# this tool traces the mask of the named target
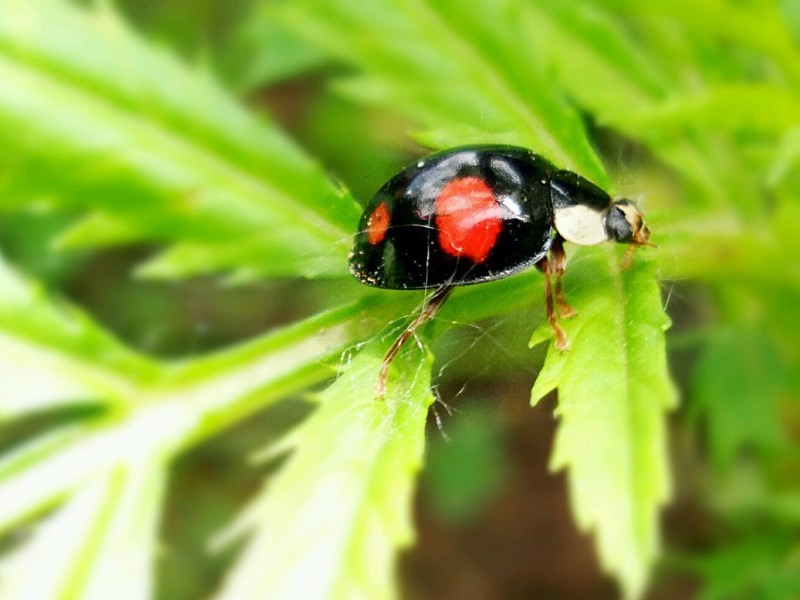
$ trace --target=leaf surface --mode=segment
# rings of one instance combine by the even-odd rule
[[[550,392],[557,388],[559,425],[551,465],[553,469],[566,469],[573,511],[580,529],[593,532],[602,566],[619,580],[627,598],[636,598],[642,593],[650,567],[659,550],[659,510],[671,495],[666,438],[666,411],[675,405],[676,394],[667,373],[664,331],[669,324],[653,274],[654,263],[639,259],[628,271],[620,268],[618,255],[610,248],[582,251],[568,271],[567,297],[579,313],[576,318],[561,322],[572,344],[569,351],[562,353],[550,346],[544,366],[531,392],[534,405]],[[551,334],[546,326],[535,333],[531,343],[539,343]]]
[[[141,242],[180,243],[185,262],[160,262],[159,276],[172,276],[241,268],[267,275],[329,275],[346,273],[346,256],[359,211],[349,195],[334,184],[272,124],[245,111],[207,72],[182,65],[175,58],[142,42],[107,8],[84,10],[56,0],[10,0],[0,3],[0,149],[0,159],[11,166],[0,184],[0,206],[12,207],[35,198],[54,207],[88,214],[64,240],[81,245]],[[206,257],[221,242],[227,253],[206,264],[192,253]],[[230,250],[237,242],[246,245],[246,252]],[[311,256],[329,257],[328,261],[304,261]]]
[[[788,438],[780,417],[780,398],[782,393],[788,393],[790,377],[779,354],[762,331],[756,328],[740,328],[716,333],[705,346],[697,362],[692,380],[691,408],[694,418],[702,420],[707,432],[709,455],[717,471],[721,473],[730,471],[737,457],[745,450],[761,453],[776,453],[788,451]]]
[[[62,404],[78,402],[95,402],[121,406],[131,400],[130,393],[134,382],[152,379],[158,372],[157,365],[126,348],[80,311],[64,303],[53,302],[42,287],[28,281],[17,273],[0,257],[0,423],[6,418]]]
[[[389,107],[425,127],[419,138],[430,146],[444,147],[470,143],[509,143],[534,148],[563,168],[573,168],[602,185],[607,183],[606,173],[588,140],[578,113],[553,89],[529,39],[523,15],[526,8],[518,2],[483,0],[466,4],[454,0],[432,3],[421,0],[399,0],[366,4],[352,0],[332,2],[305,0],[281,4],[275,12],[281,22],[333,56],[358,68],[358,74],[339,83],[338,88],[355,99]]]
[[[392,367],[385,400],[376,400],[373,390],[374,378],[380,368],[385,344],[372,344],[361,351],[342,372],[338,380],[319,397],[320,406],[294,437],[297,450],[226,537],[248,532],[252,537],[217,598],[231,600],[238,598],[393,598],[395,551],[412,542],[411,495],[422,458],[427,410],[433,399],[430,389],[431,356],[424,350],[409,345]]]
[[[87,600],[100,600],[120,596],[120,581],[124,582],[126,598],[151,598],[153,583],[152,565],[157,545],[157,523],[161,508],[166,466],[161,461],[149,459],[145,453],[93,479],[71,497],[65,504],[35,527],[30,537],[7,559],[0,563],[0,600],[14,600],[25,597],[50,598],[79,598]]]

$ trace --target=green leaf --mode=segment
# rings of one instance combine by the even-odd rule
[[[38,443],[35,439],[0,461],[0,532],[5,531],[27,517],[62,500],[85,483],[127,461],[131,454],[146,451],[165,456],[173,456],[188,446],[217,432],[296,391],[331,377],[342,352],[363,336],[373,335],[389,320],[381,307],[365,302],[326,313],[223,353],[168,366],[155,380],[132,383],[127,391],[128,410],[115,412],[105,419]]]
[[[780,10],[779,3],[768,1],[745,2],[741,3],[728,0],[704,0],[698,3],[691,0],[606,0],[607,5],[620,8],[625,13],[632,13],[649,20],[661,18],[677,22],[695,31],[700,39],[714,38],[728,43],[732,42],[743,47],[756,49],[772,59],[796,83],[800,82],[800,71],[797,45]],[[699,50],[702,43],[694,42]],[[751,26],[756,21],[759,27]]]
[[[698,600],[728,600],[732,599],[773,600],[796,598],[800,592],[800,571],[798,567],[798,546],[795,537],[785,530],[766,530],[762,527],[757,535],[750,539],[729,542],[725,547],[706,555],[696,557],[690,566],[701,575],[704,584]]]
[[[657,108],[642,110],[619,120],[618,125],[628,130],[635,130],[639,128],[649,128],[648,135],[661,134],[666,130],[703,123],[704,129],[728,132],[754,132],[777,138],[783,134],[788,124],[800,122],[800,96],[789,91],[772,85],[756,84],[730,84],[711,87],[703,92],[674,97]],[[764,110],[764,106],[770,106],[769,110]]]
[[[467,408],[468,412],[456,414],[453,418],[448,418],[442,435],[434,438],[427,453],[426,465],[423,475],[423,490],[427,505],[441,521],[455,525],[467,525],[485,510],[508,480],[508,458],[506,454],[506,441],[499,415],[482,404]]]
[[[659,510],[670,495],[665,412],[675,405],[675,393],[667,373],[664,333],[669,324],[654,277],[655,264],[640,257],[628,271],[620,267],[620,255],[607,247],[580,252],[567,272],[567,297],[579,313],[576,318],[561,322],[573,346],[562,354],[551,345],[542,371],[531,392],[534,404],[557,387],[559,423],[551,465],[553,469],[567,469],[572,506],[580,529],[593,532],[603,568],[620,580],[626,597],[635,598],[642,593],[652,563],[659,553]],[[541,341],[541,335],[535,335],[533,341]]]
[[[331,377],[344,352],[362,340],[371,338],[398,314],[412,314],[417,297],[377,294],[358,303],[332,310],[253,341],[212,355],[164,366],[160,369],[143,368],[122,349],[107,346],[108,338],[89,328],[86,340],[66,334],[84,331],[67,321],[66,325],[55,319],[36,320],[51,314],[44,297],[26,317],[35,317],[38,329],[18,328],[21,341],[30,345],[51,343],[45,327],[59,344],[54,355],[61,361],[74,348],[110,362],[110,377],[126,382],[117,392],[125,410],[115,411],[103,420],[31,440],[0,460],[0,532],[4,532],[43,509],[59,503],[92,478],[107,472],[133,452],[148,450],[170,456],[213,435],[278,400]],[[529,302],[525,292],[531,288],[529,277],[523,276],[491,284],[497,304],[475,304],[475,289],[456,293],[442,313],[462,321],[492,316]],[[51,354],[36,352],[29,371],[44,376],[53,365]],[[19,317],[2,324],[11,331],[27,322],[22,306],[30,307],[28,296],[22,295],[18,311],[8,314]],[[109,402],[116,388],[93,392],[98,402]],[[56,400],[73,391],[73,387],[52,391]],[[9,278],[2,289],[9,293],[19,288]],[[82,376],[82,368],[79,362],[68,369]],[[19,395],[13,394],[6,400],[13,403]],[[126,360],[115,361],[118,353]],[[140,371],[148,376],[134,377]]]
[[[427,410],[433,399],[430,389],[431,355],[411,344],[393,364],[384,401],[375,399],[373,386],[387,344],[374,342],[363,349],[343,370],[337,382],[319,396],[320,406],[296,436],[297,448],[284,467],[225,537],[252,532],[246,549],[229,576],[218,598],[393,598],[395,550],[412,542],[411,501],[416,475],[421,466]]]
[[[9,166],[0,185],[0,206],[16,206],[35,198],[60,208],[88,212],[87,218],[64,238],[73,244],[90,245],[144,241],[180,244],[180,254],[159,263],[158,275],[173,276],[224,269],[263,273],[315,276],[346,273],[346,256],[359,211],[349,195],[328,180],[320,168],[301,153],[276,127],[242,109],[210,75],[198,69],[191,69],[139,40],[109,9],[83,10],[57,0],[8,0],[0,3],[0,144],[0,159]],[[203,265],[219,243],[226,249],[223,257]],[[333,257],[328,260],[305,261],[312,256]],[[231,249],[240,242],[244,250]]]
[[[37,529],[31,540],[9,552],[0,563],[0,597],[16,598],[19,590],[38,589],[46,597],[109,597],[120,572],[133,572],[143,598],[150,584],[154,537],[153,528],[161,501],[160,494],[167,462],[189,445],[207,437],[297,390],[330,377],[341,353],[363,335],[374,334],[386,321],[381,308],[366,302],[321,315],[277,333],[222,353],[170,366],[155,379],[129,381],[122,397],[127,403],[126,410],[114,411],[101,421],[59,429],[29,441],[0,458],[0,533],[7,532],[44,510],[65,503]],[[33,356],[32,373],[46,373],[52,359],[40,352]],[[55,564],[48,578],[41,579],[39,570],[30,570],[32,559]],[[57,338],[61,322],[52,320],[53,332]],[[35,314],[47,314],[44,303]],[[28,331],[19,332],[24,343]]]
[[[337,85],[356,100],[381,104],[411,118],[427,128],[419,139],[440,147],[477,142],[513,143],[534,148],[562,167],[575,169],[603,186],[609,180],[586,135],[580,117],[552,86],[532,45],[525,15],[528,7],[518,2],[489,0],[467,3],[454,0],[432,3],[421,0],[398,0],[368,4],[352,0],[332,2],[304,0],[280,4],[276,13],[280,21],[332,55],[360,69],[358,74]]]
[[[667,97],[670,82],[650,54],[634,41],[624,24],[595,3],[574,2],[566,3],[555,0],[542,0],[533,4],[525,16],[530,33],[530,41],[545,64],[549,65],[553,79],[584,107],[588,107],[603,122],[615,117],[623,118]]]
[[[780,182],[786,178],[788,174],[797,170],[795,167],[800,159],[800,127],[794,127],[785,131],[780,141],[768,179],[770,186],[775,186]]]
[[[705,61],[696,45],[685,39],[686,31],[644,17],[638,20],[621,18],[596,3],[579,1],[567,3],[550,0],[542,0],[535,5],[527,22],[532,33],[531,42],[542,60],[551,66],[553,85],[560,87],[602,125],[610,127],[643,144],[662,161],[675,169],[702,192],[699,201],[726,210],[732,198],[747,205],[755,204],[759,199],[753,178],[759,171],[751,166],[733,166],[739,158],[724,137],[710,135],[703,118],[706,114],[720,129],[736,118],[739,125],[745,124],[747,112],[757,106],[751,97],[734,99],[743,101],[743,106],[707,98],[711,93],[698,92],[695,79],[713,88],[713,75],[724,55]],[[759,121],[772,123],[792,113],[786,108],[772,117],[760,110]],[[665,117],[655,126],[650,126],[646,119],[648,115]],[[693,115],[682,118],[676,104]],[[781,95],[774,86],[766,94]],[[750,195],[741,192],[748,187],[754,189]],[[694,106],[690,109],[686,104],[703,104],[708,107]],[[792,101],[784,98],[782,104],[788,106]]]
[[[51,598],[110,598],[119,596],[120,578],[124,573],[126,595],[132,598],[146,598],[152,596],[152,565],[157,544],[156,530],[161,507],[165,476],[164,464],[145,455],[130,458],[128,462],[94,478],[72,496],[67,503],[35,527],[31,536],[7,559],[0,562],[0,600],[13,600],[24,597]]]
[[[156,365],[127,349],[81,312],[63,303],[52,303],[44,289],[23,279],[0,256],[0,424],[5,418],[66,403],[89,401],[121,406],[132,400],[131,391],[136,383],[152,379],[158,372]]]
[[[326,61],[325,55],[315,47],[306,43],[273,19],[267,12],[268,4],[259,3],[237,31],[230,48],[226,51],[225,61],[233,66],[230,71],[234,72],[234,84],[238,89],[251,90],[293,77],[323,65]]]
[[[719,471],[730,469],[735,459],[742,450],[774,451],[787,451],[788,438],[780,420],[780,395],[788,386],[788,374],[784,373],[781,358],[762,330],[741,329],[718,333],[706,344],[695,368],[692,384],[692,413],[707,426],[709,449],[713,463]]]

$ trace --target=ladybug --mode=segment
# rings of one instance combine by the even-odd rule
[[[349,259],[351,273],[361,282],[374,287],[403,290],[435,289],[424,309],[394,343],[387,354],[376,385],[376,394],[382,398],[389,364],[418,327],[433,316],[455,286],[473,284],[503,278],[535,264],[545,275],[547,318],[554,331],[556,348],[566,350],[570,344],[557,322],[556,303],[562,318],[576,314],[563,298],[561,280],[565,265],[564,240],[587,247],[611,240],[636,246],[649,245],[649,232],[636,205],[628,199],[613,200],[605,191],[576,173],[560,169],[526,148],[501,145],[480,145],[455,148],[432,154],[407,167],[381,187],[364,210]]]

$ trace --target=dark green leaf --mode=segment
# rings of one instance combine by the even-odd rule
[[[735,330],[730,332],[720,332],[706,345],[695,369],[692,399],[692,410],[707,426],[709,449],[713,460],[718,469],[729,469],[737,456],[744,450],[774,451],[785,450],[788,440],[780,421],[779,405],[780,393],[786,389],[788,378],[780,357],[762,330]]]

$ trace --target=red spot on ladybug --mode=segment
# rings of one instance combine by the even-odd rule
[[[455,178],[443,187],[436,201],[436,225],[439,231],[439,244],[443,251],[452,256],[459,257],[464,256],[477,264],[483,263],[494,246],[503,226],[503,211],[490,187],[482,178],[475,176]]]
[[[390,220],[388,208],[385,202],[381,202],[375,209],[370,216],[367,222],[366,230],[368,240],[371,245],[378,245],[384,241]]]

